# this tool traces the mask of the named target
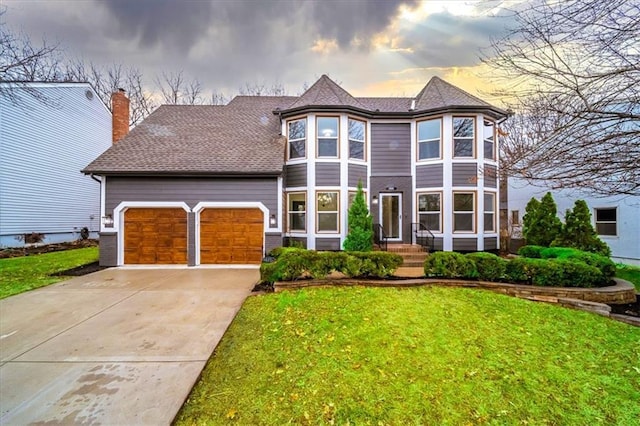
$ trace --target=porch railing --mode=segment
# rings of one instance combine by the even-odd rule
[[[380,250],[387,251],[387,243],[388,237],[386,234],[382,225],[375,223],[377,224],[373,224],[373,234],[374,244],[378,246]]]
[[[414,239],[414,243],[420,245],[425,248],[430,252],[434,250],[434,244],[435,238],[431,231],[422,223],[412,223],[412,234]]]

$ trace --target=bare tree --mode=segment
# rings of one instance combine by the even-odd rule
[[[282,83],[276,81],[270,85],[266,82],[258,83],[257,82],[251,83],[247,83],[243,86],[238,89],[238,94],[245,96],[286,96],[287,92],[286,89]]]
[[[210,102],[208,102],[212,105],[226,105],[228,102],[228,98],[221,92],[212,92]]]
[[[160,76],[156,76],[155,82],[157,87],[160,92],[164,104],[179,105],[179,104],[188,105],[202,105],[207,101],[203,96],[202,84],[196,79],[192,79],[191,81],[187,81],[182,70],[177,73],[167,73],[163,72]]]
[[[491,54],[482,60],[491,67],[497,85],[502,89],[493,94],[501,96],[516,114],[504,127],[502,168],[510,175],[562,188],[576,188],[598,195],[626,194],[640,195],[640,35],[640,2],[624,0],[587,0],[555,1],[536,0],[524,9],[512,11],[516,27],[504,38],[493,43]]]

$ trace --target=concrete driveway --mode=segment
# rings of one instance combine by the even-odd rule
[[[51,424],[169,424],[181,406],[215,347],[259,277],[258,269],[117,269],[109,269],[15,296],[0,300],[0,424],[46,423]]]

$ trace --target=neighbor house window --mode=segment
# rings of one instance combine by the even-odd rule
[[[496,198],[494,193],[484,193],[484,232],[496,232],[495,217],[495,212],[496,208],[495,203],[495,198]]]
[[[474,134],[475,118],[453,117],[453,157],[459,158],[470,157],[474,157]]]
[[[609,236],[617,236],[617,213],[616,208],[595,208],[595,216],[596,230],[598,235]]]
[[[519,210],[512,210],[511,213],[511,224],[514,225],[520,225]]]
[[[495,123],[490,121],[485,120],[483,127],[484,155],[485,159],[495,160]]]
[[[316,206],[317,218],[317,228],[318,232],[339,232],[339,192],[318,192],[316,200],[317,204]]]
[[[328,157],[329,158],[338,158],[338,117],[319,117],[317,120],[317,154],[318,158]]]
[[[453,232],[473,232],[475,228],[475,193],[454,193],[453,196],[454,211]]]
[[[288,159],[306,158],[306,119],[300,119],[288,123]]]
[[[418,123],[418,160],[432,159],[436,159],[440,158],[441,134],[441,119],[434,119],[432,120],[422,121]]]
[[[361,121],[349,119],[348,123],[349,131],[349,159],[365,160],[365,123]]]
[[[418,217],[419,223],[426,227],[429,230],[433,232],[441,232],[441,200],[440,193],[425,193],[418,195]]]
[[[306,192],[301,192],[299,193],[287,193],[288,219],[288,230],[292,232],[306,232]]]

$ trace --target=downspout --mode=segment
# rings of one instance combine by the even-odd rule
[[[102,228],[102,214],[103,210],[102,201],[102,195],[100,198],[100,211],[98,219],[98,231],[97,229],[98,234],[99,234]],[[103,183],[102,179],[98,179],[92,172],[90,176],[94,181],[98,182],[100,186],[99,190],[100,192],[98,193],[102,194],[102,185]]]

